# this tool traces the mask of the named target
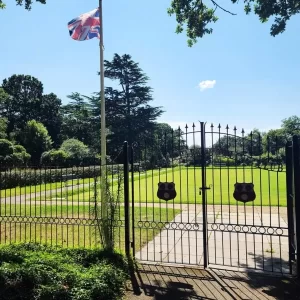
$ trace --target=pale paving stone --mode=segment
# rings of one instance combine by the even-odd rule
[[[247,207],[245,216],[243,207],[230,207],[231,212],[230,216],[228,206],[222,206],[222,215],[216,206],[213,212],[208,206],[208,222],[228,225],[229,221],[233,224],[240,224],[240,233],[233,232],[211,231],[212,224],[208,224],[208,244],[209,260],[211,264],[224,264],[240,268],[254,268],[268,270],[273,266],[273,270],[281,270],[288,271],[288,237],[282,237],[258,234],[252,234],[251,230],[256,232],[275,231],[267,227],[271,226],[276,227],[286,227],[284,209],[279,209],[282,216],[278,217],[278,210],[255,207]],[[203,264],[203,243],[202,221],[203,219],[200,205],[197,209],[198,214],[195,214],[195,206],[190,212],[184,211],[178,215],[170,222],[169,229],[162,230],[155,238],[146,245],[136,254],[136,258],[142,260],[150,260],[188,264]],[[178,229],[183,228],[185,223],[190,229],[196,224],[196,230]],[[286,236],[287,229],[280,229],[279,232]],[[253,225],[260,227],[255,231]],[[185,206],[186,209],[191,208],[191,206]],[[176,229],[171,229],[174,224]],[[270,210],[274,215],[270,216]],[[249,231],[246,233],[242,230]],[[248,227],[244,226],[246,223]]]

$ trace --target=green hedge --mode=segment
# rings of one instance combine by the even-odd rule
[[[100,176],[101,170],[100,166],[92,166],[88,167],[80,167],[57,169],[59,168],[53,169],[42,168],[36,169],[17,169],[7,170],[0,172],[0,189],[6,189],[18,187],[23,187],[27,186],[38,185],[48,183],[61,182],[65,181],[65,175],[74,174],[74,178],[82,179],[87,178],[92,178]],[[123,172],[123,166],[115,165],[111,166],[106,166],[106,173],[109,175],[113,173],[119,173]]]
[[[3,300],[44,300],[48,299],[57,300],[106,300],[121,299],[124,293],[126,282],[128,278],[128,265],[122,255],[101,250],[71,249],[53,248],[46,246],[35,244],[21,244],[0,247],[0,298]]]

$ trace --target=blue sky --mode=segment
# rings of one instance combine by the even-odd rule
[[[150,78],[149,85],[153,87],[154,100],[152,105],[163,106],[165,111],[160,120],[175,126],[193,122],[204,121],[225,125],[243,127],[248,131],[255,127],[264,130],[280,126],[282,119],[300,113],[299,88],[299,75],[300,17],[296,16],[289,22],[286,33],[274,38],[269,35],[270,24],[261,24],[256,16],[245,16],[242,4],[232,5],[223,0],[219,3],[227,3],[226,7],[237,13],[239,16],[231,16],[219,10],[220,19],[214,26],[214,33],[202,39],[192,48],[187,47],[186,36],[175,34],[176,21],[174,17],[169,17],[166,12],[171,0],[142,1],[138,0],[104,0],[104,29],[105,59],[111,60],[114,53],[123,54],[130,54]],[[43,82],[45,93],[54,92],[66,103],[68,93],[77,92],[88,95],[100,89],[99,78],[96,74],[99,69],[99,44],[96,39],[83,42],[75,42],[69,37],[67,22],[79,15],[97,7],[99,1],[50,0],[46,6],[36,4],[30,12],[16,6],[14,0],[6,0],[7,9],[0,12],[1,55],[0,60],[0,81],[14,74],[26,74],[34,76]],[[199,83],[206,80],[215,81],[214,87],[203,91],[199,88]]]

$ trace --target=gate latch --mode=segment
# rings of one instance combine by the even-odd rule
[[[202,191],[206,190],[210,190],[212,186],[211,184],[209,187],[200,187],[199,190],[199,195],[202,195]]]

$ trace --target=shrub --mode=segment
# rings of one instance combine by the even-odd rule
[[[0,155],[3,157],[8,156],[12,154],[13,154],[14,150],[13,145],[11,142],[5,139],[0,139]]]
[[[42,154],[41,159],[41,163],[42,165],[53,166],[62,166],[60,167],[66,166],[66,163],[68,158],[68,154],[63,150],[50,150],[52,151],[45,152]]]
[[[50,149],[51,149],[52,143],[51,137],[49,136],[48,131],[45,126],[41,123],[33,120],[27,122],[25,128],[21,132],[16,133],[17,139],[23,145],[24,145],[30,155],[31,155],[33,162],[39,162],[42,154],[42,153]]]
[[[28,243],[30,244],[24,244],[4,246],[0,247],[0,279],[1,299],[36,300],[48,299],[83,300],[121,299],[125,287],[125,283],[128,278],[128,264],[120,254],[97,249],[92,250],[80,249],[72,249],[53,248],[41,245]]]
[[[50,155],[51,157],[50,152],[52,151],[45,151],[47,152],[43,152],[41,156],[41,160],[40,161],[41,165],[46,166],[51,166],[52,163],[51,162]],[[63,167],[62,165],[61,167]]]
[[[12,168],[8,169],[5,165],[2,165],[0,175],[0,189],[8,189],[17,187],[21,187],[44,184],[48,183],[61,182],[65,180],[65,176],[73,174],[75,179],[81,179],[99,177],[101,174],[101,167],[98,165],[80,166],[69,168],[60,168],[56,167],[48,168],[47,169],[42,167],[36,168]],[[123,165],[107,165],[104,172],[108,175],[114,174],[123,173]]]
[[[90,153],[88,146],[87,146],[82,142],[76,139],[69,139],[65,141],[64,141],[60,148],[60,150],[62,150],[67,154],[68,158],[69,164],[73,165],[77,165],[80,164],[88,158]]]
[[[13,145],[10,141],[6,140],[0,140],[0,160],[3,164],[15,166],[19,166],[26,165],[30,159],[31,157],[26,151],[26,150],[23,146],[19,145]]]
[[[28,165],[26,164],[30,161],[31,155],[26,152],[17,152],[15,153],[14,153],[10,156],[12,164],[15,166],[17,166]]]
[[[234,159],[228,157],[222,156],[221,156],[214,158],[213,163],[213,164],[217,166],[217,165],[234,166],[235,166],[236,163]]]
[[[21,145],[13,145],[14,153],[21,153],[26,152],[26,149]]]
[[[179,159],[174,159],[172,163],[172,167],[175,168],[179,166]]]
[[[83,179],[86,178],[91,178],[100,176],[100,166],[93,166],[91,167],[78,167],[74,168],[54,169],[15,169],[8,171],[0,172],[0,189],[5,189],[35,185],[47,183],[51,183],[64,181],[64,175],[74,174],[74,177]],[[107,170],[109,174],[112,168]]]

